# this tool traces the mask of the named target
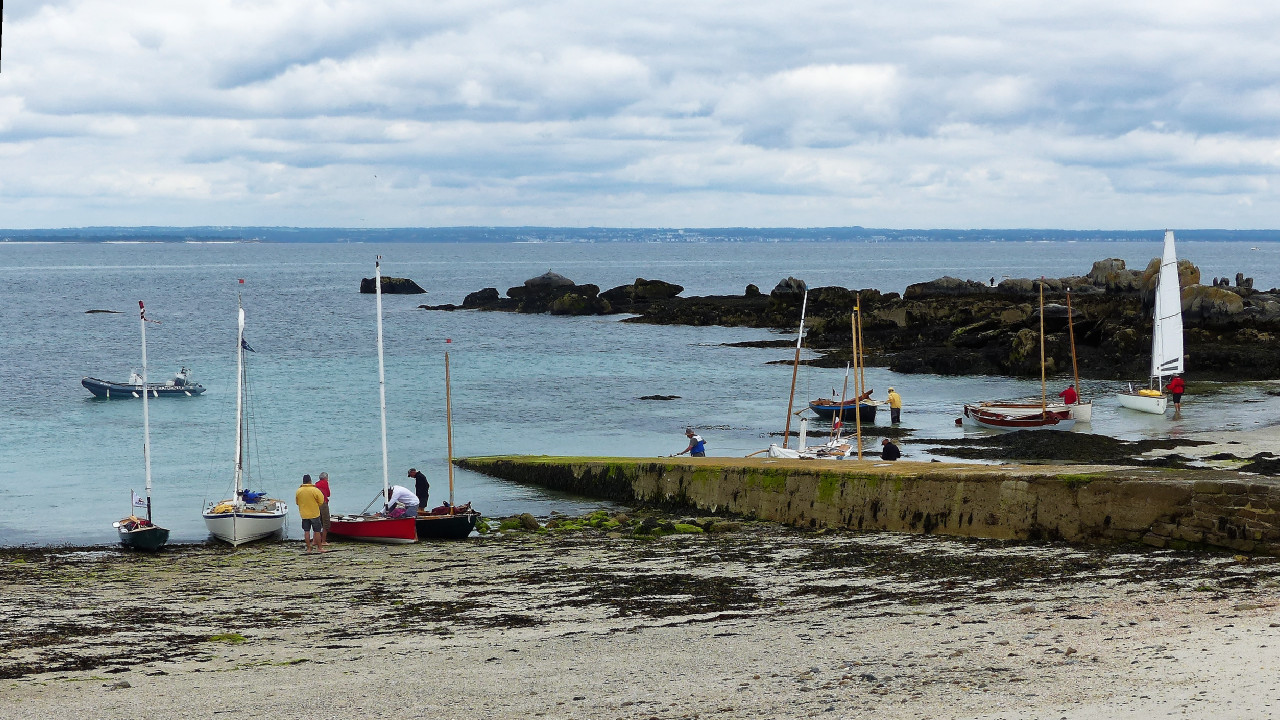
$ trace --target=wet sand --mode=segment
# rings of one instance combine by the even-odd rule
[[[543,717],[548,718],[961,718],[1268,717],[1280,706],[1280,563],[1276,559],[1150,549],[1081,547],[896,534],[816,533],[748,522],[732,533],[637,539],[595,531],[525,534],[399,547],[341,544],[322,556],[303,554],[300,541],[242,547],[179,546],[153,556],[106,550],[0,550],[0,717],[367,718]]]

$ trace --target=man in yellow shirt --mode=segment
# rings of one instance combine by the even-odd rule
[[[891,420],[892,424],[896,424],[900,423],[902,400],[901,396],[897,393],[893,387],[889,387],[887,401],[889,405],[891,413]]]
[[[312,477],[308,474],[304,474],[302,484],[295,493],[296,506],[302,519],[302,523],[306,552],[311,552],[313,547],[319,552],[325,552],[320,542],[322,529],[321,508],[325,501],[324,493],[312,484]]]

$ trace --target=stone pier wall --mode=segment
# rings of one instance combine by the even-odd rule
[[[1026,465],[1022,466],[922,463],[835,462],[714,458],[698,459],[570,458],[515,456],[459,459],[459,466],[501,478],[601,499],[642,502],[736,514],[800,526],[931,533],[1006,539],[1060,539],[1073,542],[1141,541],[1158,547],[1204,545],[1280,555],[1280,480],[1253,477],[1246,482],[1235,472],[1158,470],[1134,468]]]

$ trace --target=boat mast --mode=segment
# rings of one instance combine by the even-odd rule
[[[1071,303],[1070,288],[1067,287],[1066,298],[1068,313],[1068,320],[1069,336],[1071,347],[1074,385],[1077,395],[1076,405],[1080,404],[1080,391],[1077,356],[1074,342],[1073,319],[1073,315]]]
[[[1045,360],[1044,303],[1043,299],[1044,281],[1043,275],[1039,285],[1040,332],[1040,351],[1042,390],[1042,419],[1047,415],[1047,394]]]
[[[380,261],[382,256],[378,255],[375,264],[375,285],[377,316],[377,343],[378,357],[382,455],[383,485],[383,497],[385,498],[389,489],[386,417],[385,382],[383,339]]]
[[[853,338],[852,347],[855,375],[855,405],[854,410],[856,439],[858,459],[862,460],[862,448],[861,415],[860,409],[862,396],[865,391],[863,385],[865,381],[858,369],[861,356],[861,341],[858,330],[860,325],[858,321],[860,310],[860,294],[856,300],[854,311],[851,315],[851,333]]]
[[[147,358],[145,329],[147,320],[145,316],[144,302],[139,300],[142,356],[142,370],[141,368],[144,429],[144,440],[143,449],[145,472],[145,483],[147,519],[150,523],[152,517],[151,499],[152,479],[150,457],[149,425],[147,373]]]
[[[843,417],[849,381],[850,368],[850,364],[846,363],[846,371],[840,395],[840,402],[835,417],[836,422],[832,422],[832,430],[831,434],[832,438],[838,440],[843,428]],[[856,376],[855,378],[855,393],[856,391]]]
[[[238,304],[237,365],[237,383],[236,404],[237,412],[236,435],[236,450],[234,472],[234,482],[235,492],[233,496],[233,504],[241,501],[242,480],[244,457],[244,415],[243,408],[244,376],[244,339],[245,317],[243,309],[241,296],[238,292],[237,300]]]
[[[452,447],[451,408],[450,378],[449,365],[449,355],[446,350],[445,355],[446,407],[447,449],[449,488],[449,497],[450,515],[454,514],[454,477],[452,461],[453,456]]]
[[[807,288],[805,289],[802,301],[802,308],[799,328],[797,337],[794,361],[793,362],[793,374],[788,405],[786,422],[784,430],[783,441],[783,449],[787,448],[789,439],[789,430],[791,422],[794,399],[795,387],[798,371],[803,334],[805,313],[807,306]]]

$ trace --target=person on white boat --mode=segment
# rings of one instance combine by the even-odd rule
[[[689,453],[691,457],[705,457],[705,441],[690,428],[686,428],[685,434],[689,439],[689,446],[684,450],[680,451],[677,455]]]
[[[1074,384],[1057,394],[1063,399],[1064,404],[1069,405],[1073,405],[1077,403],[1078,399],[1078,394]]]
[[[320,508],[324,501],[324,494],[312,484],[312,477],[308,474],[304,474],[301,486],[296,490],[295,499],[302,522],[306,552],[311,552],[313,547],[319,552],[325,552],[320,545],[320,535],[322,528],[320,517]]]
[[[394,485],[387,489],[387,503],[385,507],[385,513],[387,517],[416,517],[420,499],[413,492],[402,486]],[[402,505],[404,510],[400,513],[395,513],[396,504]]]
[[[901,452],[899,447],[888,438],[882,438],[881,444],[882,448],[881,455],[883,460],[898,460],[901,456]]]
[[[1175,409],[1175,417],[1180,416],[1180,407],[1182,395],[1185,391],[1185,383],[1180,375],[1174,375],[1167,386]]]
[[[896,424],[900,423],[901,416],[902,400],[901,396],[897,393],[893,387],[889,387],[888,392],[887,401],[890,407],[891,417],[891,423]]]

